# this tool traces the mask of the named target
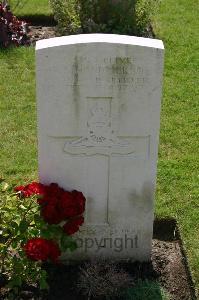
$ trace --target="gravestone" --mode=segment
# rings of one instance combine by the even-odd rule
[[[75,252],[66,254],[67,258],[76,260],[92,257],[100,257],[146,261],[150,259],[154,212],[154,197],[158,148],[163,65],[163,43],[159,40],[125,36],[102,34],[88,34],[54,38],[37,42],[36,49],[37,94],[38,104],[39,176],[41,182],[45,184],[55,182],[65,189],[82,191],[86,198],[85,224],[81,228],[80,232],[73,236],[77,239],[78,248]]]

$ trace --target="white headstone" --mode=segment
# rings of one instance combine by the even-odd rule
[[[134,260],[147,261],[150,257],[152,237],[154,212],[154,197],[158,148],[163,65],[163,43],[159,40],[125,36],[102,34],[88,34],[54,38],[37,42],[36,49],[38,116],[39,161],[39,171],[40,181],[45,184],[55,182],[67,190],[78,190],[83,192],[87,200],[87,204],[85,216],[85,225],[81,227],[81,232],[76,235],[79,249],[67,256],[76,259],[81,259],[89,257],[106,257],[122,259],[129,258]]]

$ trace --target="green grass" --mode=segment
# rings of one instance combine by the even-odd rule
[[[6,180],[12,183],[16,180],[23,181],[27,181],[35,177],[37,172],[36,145],[36,114],[35,91],[35,80],[34,49],[32,48],[15,48],[4,51],[0,50],[0,129],[0,176],[6,178]]]
[[[159,283],[152,281],[146,281],[148,280],[142,281],[141,280],[133,287],[128,289],[124,299],[127,300],[169,300],[171,299],[169,295],[163,290],[159,284]]]
[[[198,106],[199,85],[197,69],[198,63],[199,36],[197,28],[199,24],[198,19],[199,7],[197,1],[193,0],[162,0],[159,11],[154,19],[155,31],[158,37],[164,41],[165,47],[165,63],[163,100],[161,120],[160,148],[159,153],[158,176],[158,186],[156,206],[156,213],[160,216],[172,216],[178,219],[183,239],[197,287],[199,290],[199,181],[199,176],[198,172],[199,164],[199,155]]]
[[[199,146],[198,139],[198,98],[199,83],[197,79],[197,61],[199,45],[198,40],[198,5],[196,0],[162,0],[153,22],[157,37],[163,39],[165,46],[165,65],[163,99],[161,122],[160,147],[158,169],[158,181],[156,197],[156,214],[161,217],[170,216],[176,217],[179,223],[193,276],[197,288],[199,291],[199,204],[198,200],[199,186],[198,164],[199,160],[198,151]],[[4,51],[0,50],[0,161],[0,176],[6,179],[10,184],[23,183],[37,178],[37,158],[36,125],[35,82],[34,48],[17,48]],[[41,1],[29,0],[26,8],[20,11],[21,15],[35,12],[39,14],[49,14],[48,7],[43,4],[48,2],[42,1],[42,5],[38,5]]]
[[[9,2],[11,6],[11,9],[13,9],[15,14],[20,17],[20,16],[31,15],[41,15],[48,16],[52,14],[52,11],[49,4],[49,0],[19,0],[21,1],[15,0],[10,0]],[[17,5],[18,3],[19,1],[19,5]]]

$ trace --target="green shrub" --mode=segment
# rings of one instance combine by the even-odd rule
[[[145,32],[150,20],[150,16],[155,0],[50,0],[51,5],[54,12],[55,19],[57,19],[59,31],[63,34],[90,33],[98,33],[96,32],[121,34],[138,35],[142,34]]]
[[[61,34],[67,34],[80,33],[81,31],[81,24],[79,14],[80,16],[79,8],[80,10],[79,4],[77,0],[50,0],[50,3],[52,7],[54,13],[54,17],[57,22],[58,22],[58,29]]]
[[[98,0],[94,1],[86,0],[80,0],[80,18],[82,26],[83,32],[94,32],[117,33],[123,33],[130,34],[135,28],[135,0],[122,0],[117,1],[109,0]]]
[[[150,21],[151,17],[159,2],[159,0],[138,0],[136,4],[136,30],[138,35],[141,35],[148,36],[148,32],[150,24]]]

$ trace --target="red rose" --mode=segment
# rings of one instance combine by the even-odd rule
[[[60,207],[60,202],[62,193],[63,193],[62,189],[60,189],[56,191],[58,192],[56,193],[49,193],[49,189],[43,198],[42,199],[38,199],[38,203],[43,206],[42,207],[41,210],[41,214],[45,221],[50,224],[58,224],[66,218],[64,217],[62,207]]]
[[[27,185],[27,189],[29,192],[30,193],[33,195],[35,194],[36,195],[44,195],[46,190],[46,189],[45,185],[41,184],[42,183],[32,182],[31,184]]]
[[[81,216],[79,216],[79,217],[68,221],[63,227],[64,232],[69,235],[71,235],[75,233],[79,230],[79,228],[84,222],[84,218]]]
[[[55,183],[51,183],[49,186],[45,186],[45,190],[42,198],[38,199],[38,203],[41,205],[47,204],[51,202],[52,203],[53,201],[54,205],[61,197],[64,192],[64,190],[58,186],[59,185]]]
[[[15,187],[15,191],[17,192],[21,192],[22,196],[25,197],[29,197],[33,195],[41,195],[45,194],[45,189],[46,189],[45,185],[41,184],[42,183],[33,182],[32,183],[25,186],[21,186]]]
[[[63,189],[60,187],[59,186],[57,183],[52,183],[48,186],[47,193],[51,195],[54,194],[54,195],[56,194],[59,198],[63,192],[64,194],[64,189]]]
[[[85,204],[86,200],[82,192],[81,192],[75,190],[71,192],[73,193],[72,194],[74,201],[75,206],[76,204],[77,210],[77,215],[79,215],[83,214],[83,213],[85,209]]]
[[[58,258],[61,254],[61,252],[58,246],[54,241],[41,238],[33,238],[28,241],[24,247],[25,252],[28,258],[34,261],[45,261],[49,259],[50,259],[54,262],[56,262]]]
[[[46,222],[50,224],[59,224],[60,222],[70,218],[78,217],[78,216],[82,215],[85,209],[85,202],[86,200],[82,193],[76,190],[71,192],[66,191],[62,188],[60,188],[58,184],[52,183],[48,186],[39,183],[34,182],[25,186],[19,186],[15,188],[15,191],[20,192],[23,197],[29,197],[33,195],[41,195],[42,197],[36,200],[40,206],[41,204],[41,215]]]
[[[74,192],[64,192],[61,198],[59,203],[60,209],[63,213],[63,216],[66,218],[64,219],[68,218],[75,217],[82,214],[84,212],[85,208],[85,198],[82,193],[77,191],[72,191]]]
[[[50,258],[52,262],[56,263],[58,262],[58,258],[61,254],[61,250],[60,250],[58,245],[54,242],[52,241],[48,241],[49,243],[50,251],[49,256],[49,260]]]
[[[57,224],[60,222],[69,218],[72,218],[80,215],[84,212],[85,208],[85,198],[82,193],[77,191],[69,192],[59,188],[55,194],[50,194],[39,200],[43,205],[42,211],[42,215],[46,221],[50,224]],[[55,185],[54,188],[56,188]]]
[[[50,202],[43,206],[41,210],[41,215],[46,222],[50,224],[58,224],[63,220],[63,216],[58,209],[56,203]]]
[[[77,214],[77,208],[75,206],[74,200],[72,196],[72,193],[67,191],[63,193],[58,205],[59,205],[59,208],[62,213],[64,219],[76,216]]]
[[[13,189],[17,192],[22,192],[24,190],[25,186],[18,186]]]

